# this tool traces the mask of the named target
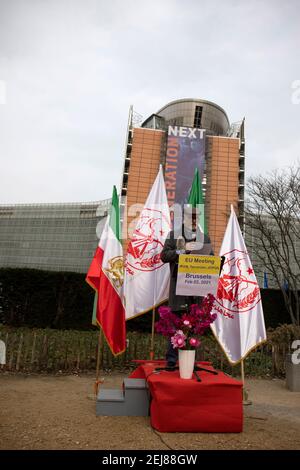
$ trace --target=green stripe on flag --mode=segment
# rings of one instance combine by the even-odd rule
[[[98,294],[99,293],[95,292],[94,301],[93,309],[92,320],[92,325],[97,326],[96,316],[97,310],[97,306]]]
[[[207,230],[205,218],[205,212],[203,192],[201,180],[199,175],[198,168],[196,168],[191,189],[189,195],[188,200],[188,204],[191,204],[193,208],[194,207],[198,207],[200,210],[200,225],[204,233],[207,234]]]
[[[120,218],[119,201],[117,193],[116,186],[114,186],[113,189],[112,201],[110,213],[110,219],[109,224],[115,235],[118,240],[120,241]]]

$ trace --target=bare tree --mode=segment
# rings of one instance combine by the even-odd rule
[[[246,206],[246,233],[250,234],[250,246],[254,255],[271,276],[279,289],[281,289],[292,323],[299,325],[299,319],[300,301],[299,297],[300,279],[300,167],[297,165],[281,171],[275,171],[266,177],[260,176],[250,178],[247,186],[248,198]]]

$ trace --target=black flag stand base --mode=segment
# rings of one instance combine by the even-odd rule
[[[197,373],[197,372],[204,371],[210,373],[214,375],[218,375],[218,373],[217,371],[208,369],[195,365],[194,368],[193,372],[195,376],[197,381],[200,382],[202,381],[200,377]],[[171,367],[166,366],[168,367],[163,367],[155,368],[155,371],[160,371],[164,370],[172,372],[180,369],[177,366]]]

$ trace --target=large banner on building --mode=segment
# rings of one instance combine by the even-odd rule
[[[167,195],[169,206],[171,206],[175,203],[182,204],[187,203],[188,193],[192,183],[195,170],[197,166],[201,180],[202,180],[205,164],[205,130],[196,128],[176,126],[168,126],[168,134],[166,158],[165,173],[165,180]]]

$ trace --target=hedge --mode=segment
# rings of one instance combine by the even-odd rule
[[[94,328],[91,323],[94,295],[94,291],[85,281],[85,274],[66,272],[57,272],[27,269],[18,269],[0,268],[0,323],[11,326],[22,327],[89,330]],[[282,295],[279,290],[263,289],[261,290],[266,326],[276,328],[279,324],[290,323],[289,315],[285,308]],[[147,332],[151,331],[151,313],[136,318],[127,322],[127,329],[133,331],[140,331]]]

